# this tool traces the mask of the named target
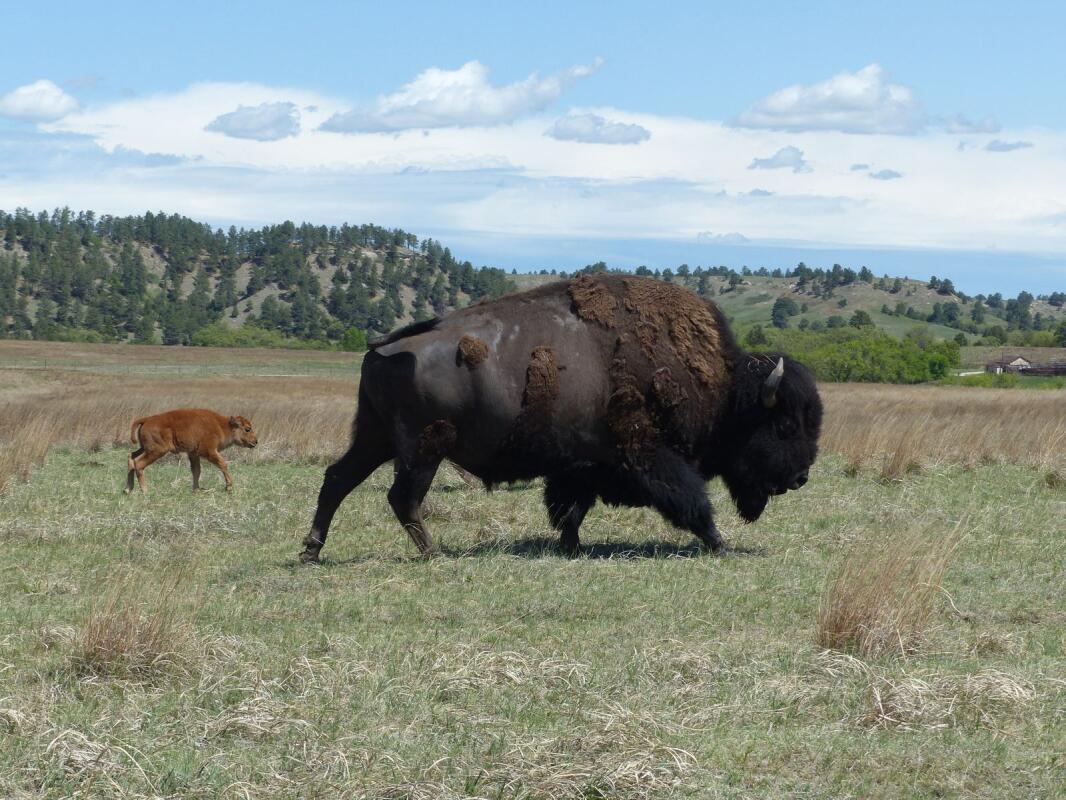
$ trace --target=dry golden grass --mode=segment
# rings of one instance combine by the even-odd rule
[[[830,384],[820,387],[827,407],[822,441],[823,450],[843,455],[851,469],[874,468],[887,480],[896,480],[912,470],[949,464],[975,465],[993,463],[1019,464],[1050,472],[1066,470],[1066,399],[1059,390],[983,389],[963,387]]]
[[[252,418],[263,446],[239,459],[331,459],[346,445],[357,389],[358,357],[346,353],[177,348],[23,342],[1,342],[0,355],[8,368],[0,371],[0,490],[10,478],[22,479],[57,446],[94,449],[127,445],[131,419],[181,406],[203,406]],[[826,406],[822,451],[843,455],[849,473],[873,468],[887,481],[899,480],[907,474],[942,464],[1019,463],[1043,471],[1052,486],[1066,473],[1066,405],[1061,392],[926,386],[827,384],[821,387]],[[64,366],[60,369],[18,368],[38,362]]]
[[[73,637],[70,660],[75,673],[102,676],[141,677],[169,669],[182,667],[187,661],[192,641],[191,629],[178,612],[175,595],[178,581],[172,579],[163,581],[155,598],[144,601],[144,588],[121,580],[103,600],[92,609],[83,627]]]
[[[250,418],[256,426],[261,446],[254,451],[228,451],[227,457],[248,460],[296,459],[326,460],[339,454],[347,444],[357,385],[354,378],[294,376],[196,378],[182,381],[158,380],[141,377],[106,378],[99,376],[71,375],[61,388],[44,393],[17,391],[0,397],[0,489],[10,478],[25,479],[34,465],[40,464],[54,447],[65,446],[93,451],[112,446],[133,448],[129,440],[130,423],[136,417],[182,407],[209,407],[226,414],[241,414]]]
[[[949,558],[959,542],[960,525],[947,534],[938,534],[922,526],[904,531],[887,543],[856,542],[828,578],[818,613],[816,640],[820,647],[872,656],[894,653],[904,654],[917,648],[927,633],[941,593],[941,580]]]
[[[1000,718],[1028,704],[1034,697],[1033,685],[1001,671],[986,670],[978,673],[964,676],[905,676],[901,678],[873,677],[868,687],[868,708],[858,723],[869,728],[895,728],[903,730],[942,729],[965,724],[977,725],[997,729]]]

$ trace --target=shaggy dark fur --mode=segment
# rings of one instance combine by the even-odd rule
[[[578,551],[580,524],[596,499],[617,505],[653,507],[674,524],[692,532],[710,551],[723,548],[705,491],[705,481],[721,476],[743,518],[757,520],[770,496],[801,487],[816,456],[822,409],[813,378],[800,364],[787,359],[776,391],[767,385],[779,357],[742,352],[717,305],[678,286],[646,278],[601,274],[553,284],[463,309],[441,319],[418,323],[381,340],[365,358],[350,451],[327,470],[302,559],[316,561],[338,503],[380,464],[394,459],[397,475],[388,500],[419,550],[430,552],[434,546],[421,518],[421,503],[441,459],[445,456],[489,485],[544,476],[547,513],[565,551]],[[472,366],[462,353],[472,342],[491,343],[492,357]]]

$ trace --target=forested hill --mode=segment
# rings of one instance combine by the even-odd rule
[[[217,230],[179,215],[105,216],[67,210],[36,213],[20,209],[11,214],[0,211],[0,337],[94,341],[161,342],[165,344],[322,346],[332,343],[359,350],[370,336],[505,292],[567,276],[566,272],[516,275],[459,261],[437,241],[373,225],[327,227],[287,222],[258,229]],[[883,332],[895,338],[954,339],[959,345],[1066,346],[1066,293],[967,296],[947,278],[914,279],[875,275],[867,268],[811,269],[802,263],[787,269],[710,267],[636,268],[635,273],[681,284],[719,303],[744,341],[758,347],[770,333],[831,333],[842,328]],[[609,269],[602,261],[576,272],[596,272]]]
[[[149,214],[118,218],[62,209],[50,214],[17,209],[13,214],[0,212],[0,337],[173,343],[233,343],[232,328],[244,331],[245,337],[271,343],[285,337],[316,341],[361,340],[364,333],[386,332],[401,322],[423,319],[516,288],[504,271],[457,261],[448,248],[431,239],[420,240],[408,232],[371,225],[329,227],[287,222],[254,230],[231,228],[225,233],[179,215]]]

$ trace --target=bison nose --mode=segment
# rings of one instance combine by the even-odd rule
[[[795,490],[800,488],[808,482],[808,470],[803,470],[794,477],[792,482],[788,488]]]

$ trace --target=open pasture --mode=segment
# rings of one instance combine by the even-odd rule
[[[697,798],[718,797],[1055,797],[1066,780],[1066,562],[1061,551],[1066,509],[1066,411],[1062,393],[925,387],[826,386],[825,453],[804,490],[775,499],[760,522],[743,527],[716,482],[711,488],[723,534],[740,552],[724,558],[697,557],[690,540],[649,511],[595,507],[583,530],[588,556],[570,561],[555,554],[537,484],[486,493],[443,468],[427,500],[429,524],[446,554],[429,562],[415,558],[383,495],[391,475],[383,468],[341,506],[320,567],[294,563],[314,506],[322,465],[344,448],[357,384],[355,358],[338,354],[287,353],[177,351],[239,366],[230,374],[160,374],[146,348],[126,348],[141,370],[92,369],[93,347],[80,346],[79,369],[0,369],[0,468],[8,478],[0,503],[0,792],[5,797]],[[841,565],[875,563],[899,541],[946,543],[942,576],[925,574],[921,628],[877,649],[825,650],[819,645],[826,579],[849,574]],[[248,415],[263,442],[256,451],[227,451],[237,488],[227,496],[218,475],[205,472],[206,493],[192,494],[187,463],[167,458],[154,466],[149,496],[123,497],[129,421],[139,415],[189,403]],[[302,358],[348,358],[349,372],[306,374]],[[245,353],[262,367],[257,376],[238,370]]]

